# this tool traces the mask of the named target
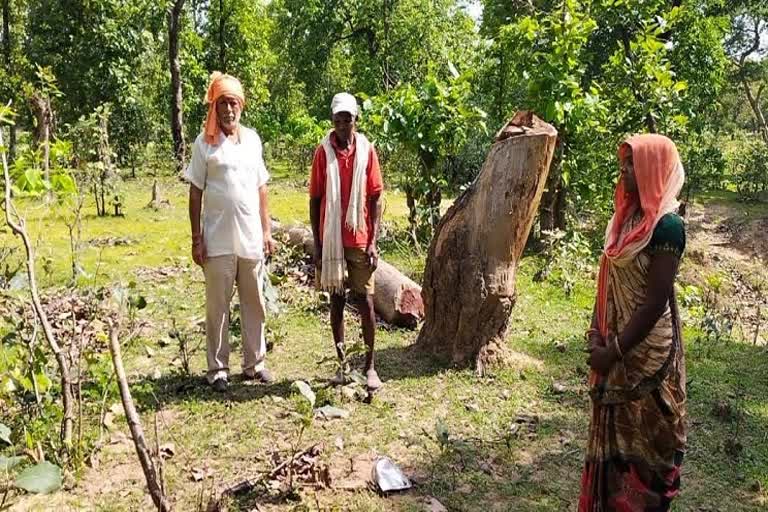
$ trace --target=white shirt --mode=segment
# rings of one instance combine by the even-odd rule
[[[203,132],[198,136],[193,146],[191,160],[184,174],[186,180],[203,191],[203,236],[208,257],[234,254],[242,258],[263,259],[263,234],[260,215],[259,188],[267,182],[269,177],[264,161],[261,139],[254,130],[241,126],[239,131],[240,139],[239,143],[232,142],[220,131],[218,145],[213,146],[206,143]]]

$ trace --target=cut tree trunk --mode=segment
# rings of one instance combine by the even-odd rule
[[[531,228],[546,182],[556,143],[557,131],[530,112],[518,112],[498,134],[479,176],[443,216],[431,244],[427,260],[422,293],[427,314],[416,344],[442,359],[457,364],[475,363],[478,373],[483,373],[489,364],[504,361],[503,340],[515,301],[515,281],[517,266]]]
[[[179,40],[181,16],[185,0],[175,0],[168,12],[169,52],[169,62],[171,78],[171,127],[174,150],[174,154],[177,174],[182,174],[185,158],[185,145],[183,135],[183,101],[181,71],[179,52]]]
[[[376,313],[387,322],[400,327],[415,328],[418,322],[424,315],[424,308],[421,295],[421,287],[394,267],[380,258],[378,266],[374,274],[375,281],[374,306]],[[286,233],[287,242],[294,247],[302,247],[305,253],[311,256],[314,254],[314,244],[311,231],[304,227],[284,228],[276,224],[271,228],[275,234]]]

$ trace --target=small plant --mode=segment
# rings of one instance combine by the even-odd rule
[[[288,466],[288,485],[289,493],[293,494],[295,493],[293,469],[295,459],[297,452],[299,452],[305,431],[311,427],[314,419],[314,411],[316,400],[316,395],[309,385],[303,381],[299,380],[293,382],[291,387],[299,393],[294,393],[291,400],[292,408],[289,413],[297,427],[293,442],[291,444],[291,459]]]
[[[36,457],[32,465],[28,465],[29,455],[0,456],[0,509],[5,510],[8,498],[13,494],[22,491],[38,494],[48,494],[61,488],[62,482],[62,476],[60,467],[42,459],[41,449],[37,453],[29,452]],[[10,428],[0,422],[0,447],[4,444],[12,446],[11,436],[12,432]]]
[[[561,230],[555,230],[542,233],[543,237],[545,260],[543,267],[534,275],[534,281],[550,280],[562,288],[567,297],[571,296],[578,281],[590,268],[593,257],[593,251],[589,240],[584,235],[577,231],[566,232]]]

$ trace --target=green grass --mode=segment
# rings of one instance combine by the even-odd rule
[[[592,281],[582,275],[570,297],[553,282],[536,283],[532,280],[541,263],[534,256],[523,259],[518,277],[518,297],[507,341],[515,363],[479,380],[470,370],[441,367],[410,348],[417,333],[381,326],[377,332],[377,365],[386,385],[370,404],[330,397],[351,413],[349,420],[315,421],[307,431],[301,446],[321,441],[334,475],[341,478],[353,459],[388,454],[418,479],[418,488],[406,495],[383,498],[369,491],[302,491],[305,505],[315,511],[315,499],[324,510],[365,511],[423,511],[422,496],[434,496],[452,511],[550,511],[575,510],[589,414],[582,334],[588,322],[594,291]],[[209,468],[213,476],[204,485],[231,483],[269,468],[271,451],[286,451],[295,438],[297,426],[289,415],[292,381],[303,378],[317,390],[333,369],[316,363],[333,352],[326,308],[309,289],[290,284],[280,291],[286,310],[268,322],[272,333],[282,333],[268,359],[277,379],[271,387],[235,382],[224,396],[212,393],[202,382],[205,354],[198,350],[193,359],[194,378],[182,377],[176,364],[176,345],[160,346],[174,318],[181,326],[200,319],[204,311],[202,272],[190,263],[185,187],[177,182],[163,181],[163,196],[171,201],[170,208],[156,211],[143,208],[149,200],[149,181],[125,183],[125,218],[85,218],[83,240],[125,236],[134,242],[127,246],[86,247],[81,257],[90,278],[80,280],[81,286],[137,281],[137,292],[145,294],[149,306],[137,314],[147,327],[126,349],[126,366],[149,440],[153,438],[154,411],[162,411],[161,441],[175,443],[176,455],[165,463],[166,484],[178,510],[194,510],[203,485],[190,480],[191,468]],[[693,320],[686,329],[689,400],[689,449],[684,465],[682,495],[673,510],[758,510],[766,504],[768,483],[768,359],[765,348],[737,341],[713,345],[698,341]],[[119,442],[102,450],[99,468],[86,468],[73,488],[44,499],[23,502],[29,510],[81,508],[116,511],[151,509],[133,451]],[[69,237],[56,213],[27,200],[19,205],[37,242],[41,280],[48,292],[69,282]],[[307,200],[302,181],[278,168],[270,190],[271,211],[282,223],[307,222]],[[418,277],[424,266],[423,256],[394,239],[383,245],[384,257]],[[396,192],[387,194],[386,222],[394,229],[405,225],[404,197]],[[737,419],[719,419],[711,414],[714,402],[728,400],[739,414]],[[142,278],[141,268],[182,268],[171,277]],[[262,499],[256,494],[233,502],[231,510],[250,510]],[[437,421],[445,425],[451,441],[443,447],[434,440]],[[355,316],[347,314],[348,343],[360,338]],[[728,439],[737,439],[744,447],[737,457],[726,454],[723,447]],[[265,510],[304,510],[285,503],[261,505]],[[538,418],[532,426],[512,427],[523,414]],[[0,245],[18,246],[8,233],[0,233]],[[238,373],[238,349],[232,355],[233,373]],[[564,385],[565,392],[554,392],[552,382]],[[50,273],[43,269],[45,257],[50,258]],[[337,437],[343,440],[343,450],[335,447]],[[93,417],[85,428],[96,428]],[[144,346],[155,350],[150,358]],[[118,417],[119,430],[127,431]]]

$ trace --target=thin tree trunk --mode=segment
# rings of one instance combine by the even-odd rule
[[[556,150],[548,177],[547,177],[545,189],[542,195],[539,207],[539,228],[543,238],[544,233],[552,231],[558,227],[557,224],[558,214],[557,210],[560,191],[563,185],[561,179],[563,162],[562,147]]]
[[[66,356],[57,341],[45,311],[42,306],[37,288],[35,270],[35,257],[34,248],[26,231],[24,219],[19,217],[11,201],[11,184],[6,153],[4,149],[1,149],[5,189],[5,210],[6,222],[14,234],[22,239],[26,253],[26,264],[31,296],[34,310],[39,320],[49,347],[54,354],[59,368],[61,387],[63,411],[63,416],[61,428],[61,440],[67,450],[71,450],[74,420],[73,405],[73,392],[69,364]],[[4,144],[2,130],[0,130],[0,149]],[[12,220],[12,211],[17,220]]]
[[[6,77],[13,77],[12,59],[11,22],[10,0],[2,0],[3,34],[3,49],[6,72]],[[12,164],[15,160],[15,156],[17,140],[16,125],[9,125],[9,137],[8,158]]]
[[[169,46],[169,62],[171,77],[171,127],[174,149],[174,153],[177,175],[182,173],[185,160],[185,145],[183,135],[183,102],[179,48],[179,38],[181,15],[185,0],[175,0],[168,14]]]
[[[758,100],[752,92],[746,79],[742,79],[742,85],[753,113],[755,122],[763,140],[768,144],[768,124]]]
[[[427,261],[422,289],[426,318],[417,340],[417,345],[442,359],[457,364],[475,363],[476,370],[482,374],[490,363],[505,361],[503,341],[515,301],[515,279],[518,261],[522,253],[542,195],[555,148],[557,133],[555,129],[529,112],[519,112],[498,134],[478,178],[459,198],[443,217],[432,241]]]
[[[221,69],[221,72],[226,73],[226,57],[225,34],[225,25],[224,4],[224,0],[219,0],[219,65]]]
[[[144,474],[151,497],[158,511],[167,512],[171,510],[170,504],[161,487],[156,469],[149,449],[146,443],[140,419],[133,402],[123,364],[118,336],[118,328],[113,324],[110,328],[110,350],[123,406],[136,451]]]
[[[43,168],[45,180],[50,184],[50,123],[47,121],[43,128]],[[50,99],[46,102],[48,103],[46,111],[48,113],[50,113]]]

